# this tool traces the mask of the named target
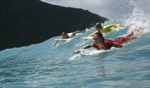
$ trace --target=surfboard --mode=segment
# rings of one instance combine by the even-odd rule
[[[87,56],[99,54],[107,51],[105,50],[91,50],[85,49],[81,49],[80,51],[80,55],[83,56]]]
[[[101,30],[101,33],[105,33],[110,32],[113,30],[114,30],[118,27],[119,27],[120,24],[110,24],[102,27],[104,28]]]
[[[109,32],[114,30],[120,27],[118,26],[121,24],[110,24],[105,26],[104,26],[102,30],[101,29],[101,33],[104,33],[103,35],[105,35],[105,33]],[[94,38],[92,36],[98,32],[99,31],[95,31],[95,32],[86,37],[81,38],[84,40],[90,40]]]
[[[110,32],[114,30],[119,27],[120,24],[108,24],[110,25],[103,26],[103,27],[100,31],[101,33],[105,33]],[[91,34],[88,36],[93,36],[94,34],[98,32],[99,31],[96,31]]]
[[[66,41],[64,42],[72,40],[72,38],[68,38],[70,39],[55,39],[55,41]]]
[[[54,45],[58,46],[62,45],[71,41],[73,38],[68,38],[70,39],[54,39],[56,42],[56,44]],[[58,42],[58,43],[57,44],[57,42]]]

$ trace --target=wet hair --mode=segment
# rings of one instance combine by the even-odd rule
[[[97,34],[101,41],[102,40],[104,43],[104,38],[101,32],[97,32],[96,34],[96,36]]]
[[[69,38],[68,34],[66,32],[62,32],[62,39],[64,39]]]
[[[66,32],[62,32],[62,35],[67,35],[67,33]]]
[[[95,26],[97,28],[102,28],[102,26],[98,21]]]

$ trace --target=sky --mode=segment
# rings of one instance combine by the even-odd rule
[[[127,19],[132,13],[135,7],[138,8],[139,8],[145,11],[146,12],[150,11],[150,8],[148,8],[150,3],[150,0],[40,0],[51,4],[67,7],[80,8],[85,10],[89,10],[90,12],[95,13],[99,15],[107,18],[111,20]]]

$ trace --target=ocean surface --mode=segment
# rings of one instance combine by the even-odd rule
[[[150,88],[150,28],[150,20],[149,13],[145,14],[145,10],[139,8],[135,6],[132,12],[127,19],[121,20],[120,22],[110,21],[104,23],[101,25],[107,25],[113,23],[120,23],[126,26],[125,28],[105,34],[105,39],[113,39],[124,34],[128,33],[130,24],[135,24],[142,28],[139,30],[143,33],[139,38],[132,41],[126,44],[121,48],[112,48],[112,49],[100,54],[91,56],[81,56],[76,54],[72,54],[73,51],[80,48],[89,43],[92,43],[92,40],[84,41],[83,42],[82,37],[85,37],[95,31],[95,28],[93,27],[86,29],[87,31],[80,35],[76,36],[69,42],[57,45],[56,47],[52,47],[54,40],[59,38],[62,36],[57,36],[40,43],[22,47],[6,49],[0,52],[0,88]]]

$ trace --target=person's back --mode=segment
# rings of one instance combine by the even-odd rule
[[[112,46],[113,48],[113,41],[111,40],[104,40],[104,43],[105,49],[111,49]]]
[[[96,49],[100,50],[102,48],[98,48],[104,45],[106,50],[108,49],[112,49],[110,48],[113,47],[113,41],[111,40],[104,40],[104,43],[98,43],[100,44],[93,43],[92,47],[96,48]]]
[[[114,39],[114,42],[121,44],[122,44],[128,41],[123,37],[116,37],[118,38]]]

